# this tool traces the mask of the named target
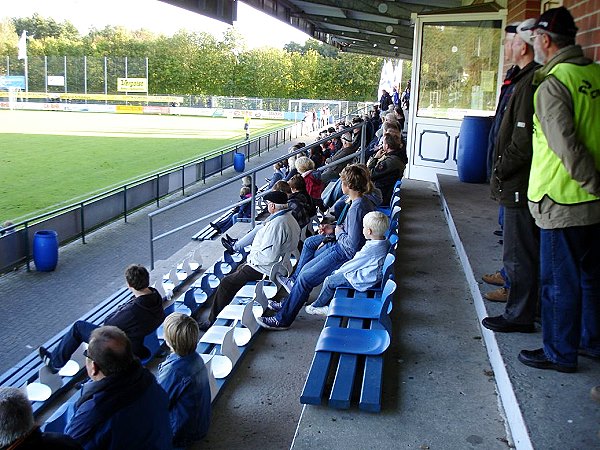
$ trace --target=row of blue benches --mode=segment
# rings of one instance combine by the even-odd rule
[[[398,229],[400,213],[400,180],[395,186],[390,206],[390,225],[388,236],[391,246],[383,266],[383,275],[381,284],[364,292],[356,291],[350,287],[338,288],[330,305],[326,322],[317,342],[313,359],[300,399],[303,404],[322,405],[326,400],[330,407],[341,409],[350,408],[355,393],[358,393],[358,405],[361,410],[372,412],[380,412],[383,377],[384,351],[390,346],[392,331],[389,315],[397,285],[394,279],[394,267],[398,238]]]

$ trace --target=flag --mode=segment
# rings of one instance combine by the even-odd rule
[[[25,30],[24,29],[18,43],[18,59],[23,60],[27,59],[27,31]]]

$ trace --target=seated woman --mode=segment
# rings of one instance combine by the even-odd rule
[[[363,195],[368,188],[370,181],[367,170],[357,165],[350,165],[343,169],[340,176],[344,193],[348,195],[348,202],[338,218],[334,237],[318,235],[307,238],[300,257],[294,272],[290,278],[277,277],[289,293],[288,297],[281,303],[270,301],[269,308],[277,312],[277,316],[261,317],[257,319],[261,327],[276,330],[283,330],[289,327],[308,298],[313,288],[322,283],[328,275],[347,261],[353,258],[357,251],[361,249],[365,242],[362,225],[364,216],[375,209],[375,205]]]

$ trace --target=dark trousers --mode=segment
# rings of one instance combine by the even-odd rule
[[[521,324],[533,324],[539,296],[539,229],[535,224],[528,208],[518,208],[504,207],[503,248],[503,266],[510,281],[510,289],[504,314],[504,318],[510,322]]]
[[[234,272],[224,277],[221,281],[215,293],[208,320],[213,324],[218,314],[228,305],[238,292],[247,282],[259,280],[263,278],[263,274],[246,264],[243,264]]]
[[[541,272],[542,294],[542,326],[544,349],[546,355],[551,361],[573,367],[577,365],[577,348],[583,348],[589,353],[600,357],[600,238],[600,224],[585,226],[541,230]]]
[[[83,342],[89,343],[92,331],[100,326],[84,321],[76,321],[71,327],[69,331],[65,334],[56,349],[52,353],[52,363],[54,367],[59,368],[63,367],[68,362],[72,355],[80,345]]]

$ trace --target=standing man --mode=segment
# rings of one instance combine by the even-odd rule
[[[600,66],[584,56],[581,47],[575,44],[576,27],[572,16],[565,7],[552,8],[542,14],[531,28],[534,32],[535,60],[545,66],[535,73],[534,84],[538,86],[534,98],[535,115],[534,122],[533,157],[528,190],[529,208],[537,224],[541,229],[540,244],[543,347],[532,351],[524,350],[519,353],[519,361],[534,368],[571,372],[576,371],[578,354],[600,358],[600,134],[597,127],[600,122]]]
[[[380,108],[383,113],[387,113],[388,111],[389,106],[393,104],[393,102],[392,98],[389,93],[385,88],[384,90],[383,88],[381,97],[379,102]]]
[[[512,62],[520,69],[511,81],[513,91],[502,118],[495,142],[493,171],[491,177],[491,195],[504,209],[503,264],[511,284],[504,314],[494,317],[485,317],[482,322],[484,327],[497,332],[535,332],[534,321],[538,297],[539,250],[539,232],[529,211],[526,197],[532,156],[533,110],[533,100],[534,90],[532,84],[534,73],[538,66],[534,59],[532,33],[522,29],[534,24],[536,19],[529,19],[516,26],[514,38],[507,44],[511,47],[507,52],[512,55]]]

